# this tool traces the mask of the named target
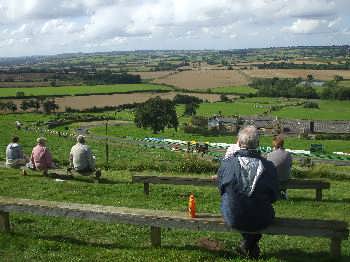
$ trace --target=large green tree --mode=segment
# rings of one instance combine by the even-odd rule
[[[160,131],[164,131],[165,127],[170,128],[175,128],[177,131],[178,122],[175,105],[171,100],[167,99],[162,99],[158,96],[148,100],[144,103],[137,107],[135,114],[135,118],[134,120],[138,128],[151,128],[153,131],[153,133],[157,133]]]

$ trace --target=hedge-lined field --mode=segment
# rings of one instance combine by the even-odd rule
[[[233,86],[231,87],[220,87],[209,89],[214,93],[231,94],[254,94],[258,91],[257,90],[248,86]]]
[[[25,96],[61,96],[78,95],[101,94],[124,93],[138,92],[159,91],[171,91],[172,89],[168,87],[159,85],[147,84],[118,84],[114,85],[100,85],[90,86],[86,85],[80,86],[71,86],[49,87],[45,87],[17,88],[0,88],[0,97],[16,97],[18,94],[18,92],[23,92]]]

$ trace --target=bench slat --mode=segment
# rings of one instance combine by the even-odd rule
[[[186,212],[139,209],[120,207],[94,205],[86,204],[66,203],[50,201],[6,198],[0,197],[0,211],[9,213],[13,212],[28,213],[47,216],[66,217],[100,221],[111,223],[122,223],[136,225],[142,225],[156,227],[187,229],[198,231],[215,231],[220,232],[237,231],[227,227],[220,216],[214,215],[203,214],[194,219],[188,217]],[[265,234],[279,235],[284,234],[297,236],[316,237],[322,237],[344,239],[348,239],[348,231],[346,222],[307,219],[277,218],[272,225],[261,232]]]

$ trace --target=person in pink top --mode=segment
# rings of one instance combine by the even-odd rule
[[[37,139],[37,145],[33,148],[31,156],[31,163],[33,167],[33,169],[37,169],[44,172],[42,173],[47,176],[47,172],[49,168],[54,168],[54,164],[52,158],[52,156],[49,150],[46,146],[46,139],[42,137],[41,137]]]

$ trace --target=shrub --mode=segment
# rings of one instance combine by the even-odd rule
[[[319,104],[315,102],[309,101],[305,103],[303,107],[306,108],[314,108],[319,109]]]

